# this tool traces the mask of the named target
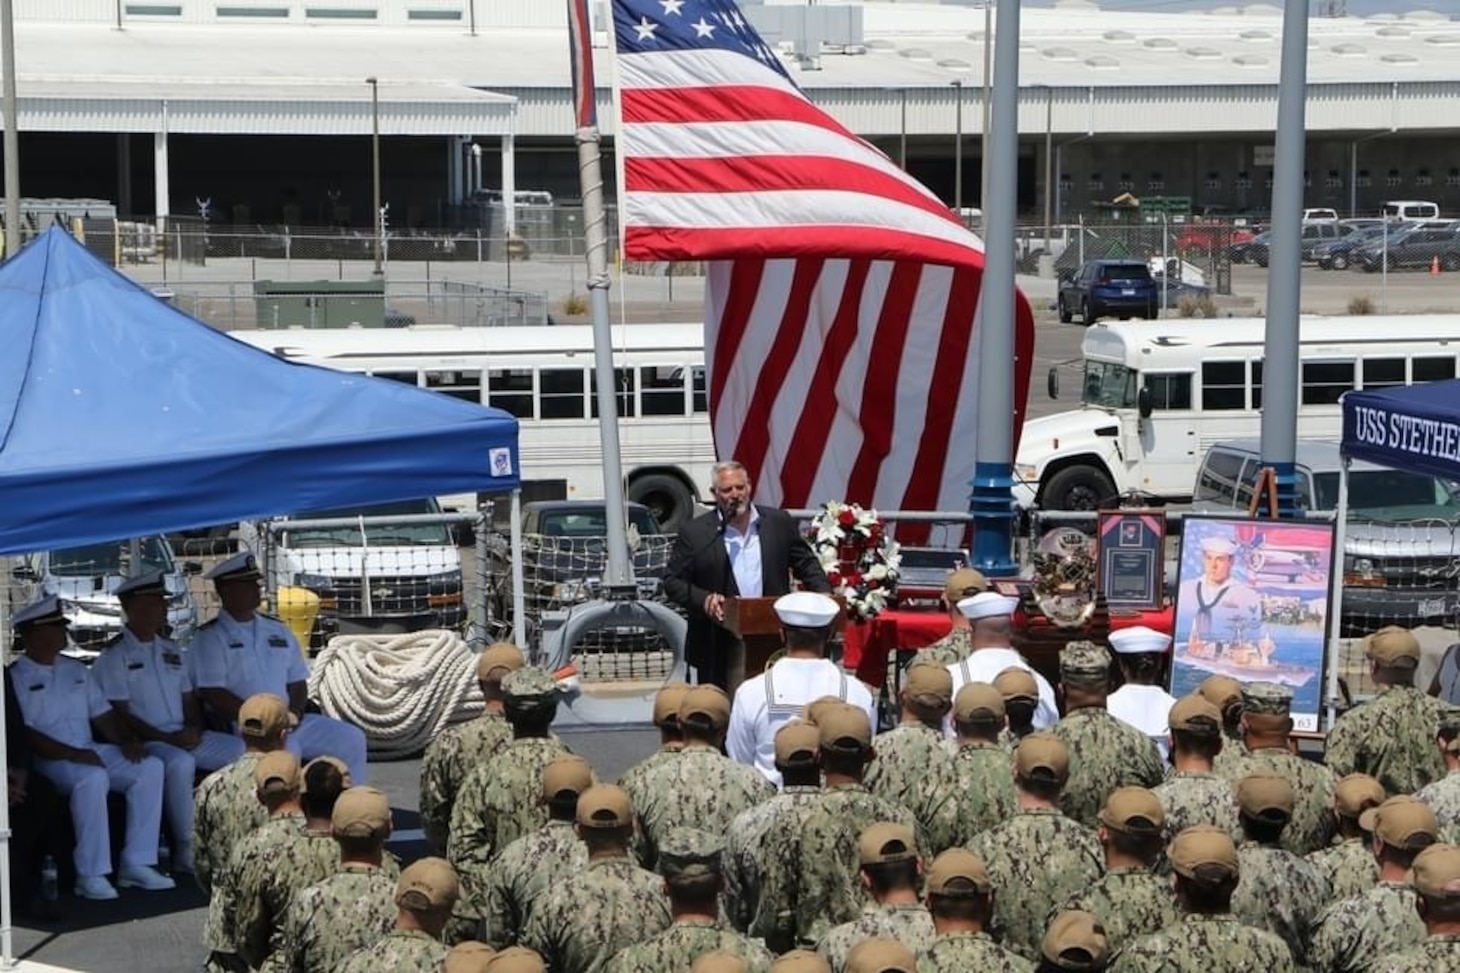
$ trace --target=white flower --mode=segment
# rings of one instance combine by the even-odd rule
[[[886,565],[882,564],[875,564],[864,573],[866,577],[873,580],[881,580],[887,577],[889,572]]]

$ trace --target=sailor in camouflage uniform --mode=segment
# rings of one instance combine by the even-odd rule
[[[510,843],[498,856],[487,873],[482,902],[468,905],[465,890],[457,912],[479,917],[482,941],[500,949],[514,944],[537,899],[547,891],[558,876],[580,873],[588,863],[587,850],[574,828],[578,798],[593,784],[593,773],[585,759],[571,754],[555,758],[543,771],[541,795],[549,813],[549,821],[543,827]]]
[[[1096,883],[1070,897],[1058,908],[1058,912],[1079,911],[1094,915],[1103,927],[1112,952],[1129,940],[1159,931],[1181,919],[1168,879],[1157,875],[1154,869],[1164,850],[1165,816],[1158,799],[1151,791],[1141,788],[1119,788],[1110,795],[1100,813],[1098,836],[1104,851],[1105,874]]]
[[[1419,945],[1387,956],[1376,962],[1372,968],[1379,973],[1437,973],[1460,970],[1460,846],[1446,844],[1431,846],[1416,857],[1413,868],[1413,885],[1418,897],[1418,911],[1425,925],[1427,936]]]
[[[1069,776],[1070,754],[1063,741],[1047,731],[1024,737],[1014,755],[1014,772],[1019,810],[1011,819],[976,837],[968,847],[984,861],[995,889],[993,930],[1008,948],[1031,960],[1038,958],[1049,912],[1056,905],[1099,880],[1103,872],[1103,855],[1096,834],[1059,811],[1060,793]]]
[[[1338,842],[1307,856],[1307,860],[1323,873],[1329,885],[1331,902],[1340,901],[1368,890],[1379,881],[1378,865],[1372,852],[1372,839],[1359,823],[1364,812],[1383,803],[1387,796],[1382,787],[1374,778],[1364,774],[1350,774],[1337,783],[1333,807]]]
[[[742,959],[746,973],[767,973],[774,956],[758,941],[749,939],[720,922],[718,900],[723,885],[722,866],[723,845],[718,837],[704,831],[676,827],[660,842],[658,862],[674,923],[654,937],[623,949],[606,964],[605,973],[660,973],[688,968],[701,955],[713,953],[730,954]]]
[[[713,684],[690,688],[682,698],[678,719],[685,746],[679,755],[647,772],[642,781],[643,804],[635,806],[642,833],[642,863],[649,867],[657,860],[657,845],[671,829],[696,827],[722,835],[738,815],[775,795],[775,787],[755,767],[731,760],[720,751],[732,709],[729,697]]]
[[[1213,705],[1221,714],[1223,737],[1223,747],[1215,759],[1215,771],[1225,778],[1229,777],[1229,764],[1246,754],[1247,749],[1241,724],[1244,708],[1242,683],[1229,676],[1213,675],[1208,677],[1199,684],[1195,693]]]
[[[551,735],[550,727],[557,710],[557,685],[551,673],[532,666],[509,673],[503,680],[504,714],[514,736],[507,748],[470,772],[459,790],[452,814],[448,856],[474,896],[485,880],[487,864],[512,841],[541,827],[547,821],[546,810],[540,801],[542,771],[554,759],[569,752],[565,744]]]
[[[1242,837],[1237,818],[1237,807],[1231,783],[1213,772],[1213,762],[1226,747],[1219,709],[1201,695],[1194,694],[1178,700],[1170,710],[1169,719],[1172,741],[1172,773],[1153,791],[1163,807],[1169,834],[1177,834],[1190,826],[1209,825],[1225,830],[1236,844]]]
[[[884,698],[894,703],[901,698],[902,683],[906,668],[914,661],[921,662],[925,660],[944,667],[955,664],[968,656],[972,651],[970,622],[957,607],[959,601],[988,590],[988,581],[982,573],[972,568],[965,567],[952,570],[945,580],[945,589],[941,599],[942,606],[950,621],[951,627],[948,634],[915,653],[908,653],[895,648],[888,652],[884,690]]]
[[[855,919],[831,929],[820,942],[817,950],[827,957],[834,970],[845,969],[847,955],[854,946],[865,939],[881,937],[898,941],[915,953],[931,947],[936,935],[931,915],[919,898],[918,891],[921,863],[914,833],[903,825],[881,822],[864,829],[857,840],[861,878],[876,903]]]
[[[1005,704],[1002,694],[990,683],[970,682],[960,689],[954,702],[952,715],[955,732],[953,766],[955,779],[954,788],[959,815],[956,839],[958,845],[965,845],[977,835],[1012,817],[1017,808],[1009,751],[997,741],[1005,725]]]
[[[521,933],[521,942],[541,955],[553,973],[603,973],[609,960],[623,948],[642,942],[668,927],[672,920],[661,877],[638,867],[628,853],[635,814],[624,791],[612,785],[598,785],[588,788],[579,798],[576,817],[578,833],[585,843],[589,862],[584,870],[554,877],[555,884],[536,902]]]
[[[1284,778],[1269,774],[1258,774],[1242,779],[1236,789],[1244,840],[1238,847],[1241,878],[1231,905],[1233,915],[1246,924],[1278,934],[1288,945],[1296,965],[1303,965],[1309,950],[1309,940],[1319,912],[1331,895],[1327,881],[1317,867],[1280,847],[1281,834],[1291,817],[1294,800],[1292,785]]]
[[[1159,932],[1130,941],[1122,949],[1108,969],[1114,973],[1294,973],[1296,968],[1286,944],[1277,935],[1239,923],[1229,908],[1240,877],[1239,853],[1228,835],[1217,827],[1197,826],[1177,834],[1167,853],[1174,873],[1173,884],[1182,919]]]
[[[1377,697],[1342,714],[1327,737],[1324,761],[1338,777],[1357,772],[1372,775],[1390,794],[1413,794],[1446,775],[1444,760],[1435,745],[1438,729],[1440,702],[1412,686],[1421,653],[1419,642],[1407,629],[1389,626],[1364,639],[1364,650],[1371,663],[1371,678],[1379,688]]]
[[[335,969],[333,973],[418,973],[442,969],[448,951],[440,938],[459,894],[459,882],[455,872],[446,860],[428,856],[417,861],[402,871],[396,888],[395,901],[397,912],[394,928],[371,946],[352,953]]]
[[[945,852],[934,859],[926,875],[925,899],[937,938],[920,954],[917,973],[961,973],[978,970],[1002,971],[1006,973],[1030,973],[1033,964],[994,941],[987,931],[992,912],[993,886],[984,863],[978,856],[962,847]]]
[[[1445,840],[1455,844],[1460,838],[1460,789],[1460,707],[1444,706],[1440,712],[1437,743],[1447,769],[1447,775],[1424,788],[1415,795],[1434,810]]]
[[[236,842],[225,874],[215,886],[215,895],[222,890],[229,908],[224,920],[228,940],[245,963],[254,967],[266,957],[269,947],[269,928],[260,931],[255,918],[260,910],[258,888],[265,873],[271,868],[283,849],[300,838],[305,820],[299,800],[302,783],[302,773],[298,757],[285,749],[265,754],[256,764],[254,775],[256,799],[268,810],[269,820]]]
[[[489,960],[482,973],[548,973],[548,969],[542,957],[534,951],[523,947],[511,947],[498,953]],[[446,973],[452,973],[449,967]]]
[[[1017,667],[1009,667],[997,673],[992,683],[1004,698],[1007,726],[1000,736],[1000,742],[1011,755],[1020,740],[1035,731],[1034,720],[1039,704],[1039,685],[1029,671]]]
[[[1324,973],[1356,973],[1369,970],[1383,955],[1419,945],[1425,937],[1425,926],[1417,911],[1417,897],[1414,888],[1408,884],[1408,873],[1419,853],[1436,842],[1437,822],[1431,809],[1409,796],[1397,796],[1365,812],[1360,823],[1373,834],[1373,843],[1380,870],[1380,881],[1368,891],[1330,905],[1319,916],[1309,955],[1309,966]]]
[[[395,893],[397,879],[385,870],[385,842],[391,833],[391,813],[387,798],[381,791],[368,787],[350,787],[334,803],[330,828],[339,849],[340,869],[322,881],[302,889],[294,895],[285,914],[274,949],[262,969],[264,973],[317,973],[334,970],[352,952],[371,946],[391,930],[396,916]]]
[[[1108,938],[1107,932],[1098,918],[1087,912],[1074,910],[1061,912],[1051,920],[1042,943],[1043,963],[1039,966],[1040,971],[1100,971],[1105,969],[1114,947]]]
[[[511,728],[505,719],[501,682],[508,673],[521,669],[525,664],[521,649],[510,643],[496,643],[487,647],[477,658],[478,685],[485,701],[485,708],[477,719],[448,728],[430,741],[423,756],[420,774],[420,817],[427,838],[436,849],[444,851],[448,842],[452,810],[457,793],[470,772],[506,748],[512,740]]]
[[[819,736],[816,726],[803,720],[781,726],[775,737],[775,765],[782,781],[780,793],[737,816],[726,831],[723,861],[725,884],[722,900],[725,915],[734,928],[745,931],[751,928],[760,909],[767,835],[777,832],[799,820],[800,811],[820,793],[820,771],[816,758]]]
[[[1245,776],[1267,773],[1286,778],[1293,786],[1295,801],[1292,817],[1283,833],[1282,847],[1297,855],[1305,855],[1329,845],[1335,827],[1331,811],[1336,776],[1327,767],[1305,759],[1289,750],[1289,739],[1293,726],[1290,710],[1293,693],[1289,687],[1267,682],[1254,682],[1242,687],[1242,724],[1248,753],[1218,766],[1218,770],[1233,786]]]
[[[1090,829],[1097,825],[1099,811],[1110,793],[1119,786],[1156,787],[1165,775],[1158,748],[1148,735],[1112,715],[1106,708],[1110,682],[1111,655],[1107,649],[1090,641],[1069,642],[1060,652],[1060,673],[1066,713],[1050,730],[1066,744],[1070,755],[1069,779],[1061,795],[1061,811]]]
[[[629,796],[631,804],[636,807],[641,806],[645,798],[643,782],[648,773],[661,763],[671,759],[683,749],[683,738],[678,721],[678,712],[685,693],[691,686],[683,681],[664,684],[657,692],[653,704],[652,721],[660,732],[660,745],[657,750],[631,767],[621,777],[617,785]]]
[[[956,771],[942,728],[952,706],[952,676],[944,666],[918,660],[908,669],[900,698],[901,722],[896,727],[874,737],[877,758],[866,773],[866,785],[875,795],[911,810],[918,821],[919,846],[932,856],[956,844],[962,827]]]

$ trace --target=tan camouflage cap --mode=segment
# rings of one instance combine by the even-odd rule
[[[952,676],[947,668],[927,660],[916,661],[906,670],[903,691],[907,700],[921,706],[931,709],[939,709],[949,706],[953,697]]]
[[[842,973],[916,973],[916,957],[906,946],[894,939],[875,937],[862,940],[849,951]]]
[[[1168,722],[1170,729],[1205,737],[1217,737],[1222,731],[1222,716],[1218,707],[1201,695],[1193,694],[1177,700],[1169,712]]]
[[[945,580],[945,599],[951,605],[956,605],[958,601],[986,591],[990,587],[987,579],[979,570],[963,567],[951,571]]]
[[[268,737],[284,729],[296,727],[299,721],[285,700],[274,694],[262,693],[251,696],[245,700],[239,710],[238,723],[240,734],[246,737],[257,738]]]
[[[1460,899],[1460,847],[1453,844],[1435,844],[1418,853],[1413,863],[1413,886],[1419,894],[1427,898]]]
[[[698,726],[714,730],[724,729],[728,723],[731,709],[731,701],[725,692],[717,686],[709,685],[693,686],[685,692],[681,700],[678,717],[681,727],[692,721]]]
[[[1098,685],[1108,682],[1111,662],[1111,654],[1107,648],[1094,642],[1081,640],[1068,643],[1060,652],[1059,661],[1061,680],[1067,683],[1086,685]]]
[[[1445,704],[1441,704],[1438,721],[1438,735],[1448,741],[1446,749],[1452,752],[1460,751],[1460,706]]]
[[[720,838],[703,830],[679,827],[670,829],[658,846],[658,872],[666,878],[684,877],[689,878],[721,874],[724,843]]]
[[[813,723],[802,721],[793,721],[782,726],[777,732],[774,739],[775,765],[786,767],[814,763],[816,750],[819,746],[820,736],[819,729]]]
[[[1021,778],[1063,783],[1068,779],[1069,767],[1069,751],[1067,746],[1059,737],[1047,732],[1037,732],[1022,738],[1015,752],[1015,765]]]
[[[652,721],[656,726],[677,725],[679,710],[685,694],[692,687],[684,682],[670,682],[660,688],[655,696],[652,715]]]
[[[301,774],[301,789],[303,793],[309,793],[308,781],[311,776],[311,769],[320,766],[330,766],[338,772],[345,788],[353,786],[348,765],[338,757],[324,755],[313,759],[303,766]]]
[[[820,713],[818,719],[819,741],[821,749],[844,753],[864,752],[871,747],[872,735],[870,721],[865,711],[854,705],[842,703],[835,707],[829,707]]]
[[[514,643],[498,642],[489,646],[478,656],[476,669],[478,682],[499,683],[508,673],[519,670],[525,666],[525,659],[521,650]]]
[[[594,784],[592,768],[584,758],[576,755],[564,754],[555,758],[543,769],[541,797],[546,802],[566,793],[580,795]]]
[[[984,860],[977,854],[962,848],[953,848],[942,853],[933,860],[926,877],[925,887],[927,894],[952,897],[969,897],[990,892],[993,888]]]
[[[1397,626],[1388,626],[1368,636],[1364,641],[1364,651],[1366,656],[1380,665],[1387,667],[1415,668],[1421,657],[1421,647],[1415,636],[1407,629]]]
[[[1293,690],[1285,685],[1268,682],[1252,682],[1242,687],[1242,701],[1245,714],[1272,715],[1286,717],[1290,714]]]
[[[858,842],[858,863],[863,866],[912,860],[919,857],[914,833],[904,825],[890,822],[877,822],[860,831]]]
[[[444,962],[443,973],[485,973],[489,962],[497,953],[483,942],[469,940],[458,944],[448,951]]]
[[[599,784],[586,789],[579,797],[576,813],[577,825],[586,828],[627,828],[633,825],[633,810],[627,794],[615,785]]]
[[[1237,802],[1241,811],[1254,818],[1265,818],[1277,815],[1290,819],[1294,806],[1294,792],[1291,782],[1285,777],[1275,774],[1260,773],[1247,776],[1238,781],[1235,791]]]
[[[689,973],[749,973],[749,967],[743,957],[727,952],[714,952],[703,954],[696,958]]]
[[[449,909],[457,900],[460,893],[458,875],[448,861],[439,857],[426,857],[416,861],[402,871],[396,887],[395,902],[401,908],[416,912]]]
[[[254,783],[257,790],[264,794],[279,794],[298,793],[302,787],[300,759],[288,750],[276,750],[263,755],[254,768]]]
[[[807,704],[802,710],[801,717],[805,720],[815,725],[819,723],[821,716],[834,706],[845,705],[845,701],[836,696],[828,695],[816,699]]]
[[[1213,876],[1238,877],[1240,870],[1239,861],[1235,845],[1227,831],[1216,827],[1203,825],[1182,830],[1171,843],[1168,849],[1168,858],[1174,871],[1187,878],[1196,879],[1200,876]]]
[[[1439,828],[1433,809],[1409,794],[1388,798],[1384,803],[1360,814],[1360,825],[1364,830],[1376,835],[1388,845],[1405,850],[1419,850],[1436,842]]]
[[[1197,693],[1225,714],[1228,708],[1243,702],[1243,688],[1241,683],[1232,677],[1221,675],[1212,675],[1203,680],[1196,689]]]
[[[1109,953],[1109,943],[1103,926],[1093,914],[1079,910],[1061,912],[1050,922],[1042,944],[1043,957],[1051,964],[1061,970],[1087,971],[1104,969]]]
[[[347,789],[341,793],[334,806],[331,819],[332,829],[335,834],[351,837],[366,837],[382,833],[391,823],[392,816],[388,798],[381,790],[367,786],[356,786]]]
[[[1153,792],[1145,788],[1131,786],[1118,788],[1110,793],[1098,815],[1099,822],[1109,829],[1135,835],[1159,835],[1165,824],[1165,814],[1159,799]]]
[[[1366,774],[1354,773],[1346,776],[1339,781],[1334,790],[1334,803],[1335,811],[1344,818],[1357,819],[1366,811],[1383,803],[1388,798],[1385,789],[1375,778]]]
[[[980,682],[969,682],[960,688],[954,702],[953,720],[960,723],[987,722],[1003,722],[1006,712],[1004,696],[994,685]]]
[[[769,973],[832,973],[831,966],[826,958],[813,951],[798,949],[783,954],[772,963]]]
[[[547,973],[546,963],[538,953],[525,947],[511,947],[496,954],[486,965],[486,973]]]
[[[1035,701],[1039,700],[1039,686],[1033,675],[1028,670],[1018,667],[1009,667],[996,674],[993,684],[1000,692],[1006,702],[1017,699]]]

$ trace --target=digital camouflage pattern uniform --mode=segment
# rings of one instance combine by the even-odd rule
[[[1275,934],[1240,923],[1234,916],[1187,914],[1180,922],[1154,934],[1131,941],[1122,949],[1108,969],[1109,973],[1293,973],[1296,967],[1285,942]]]
[[[1235,765],[1250,752],[1246,745],[1245,740],[1240,737],[1228,734],[1224,731],[1222,748],[1212,760],[1214,773],[1225,778],[1231,777],[1235,772]]]
[[[423,973],[442,970],[448,948],[422,931],[393,929],[370,947],[351,953],[332,973]]]
[[[1440,973],[1444,971],[1460,970],[1460,935],[1433,935],[1420,945],[1385,957],[1371,966],[1374,973]]]
[[[930,663],[945,667],[960,662],[972,653],[972,627],[962,626],[954,628],[946,635],[917,652],[915,658],[919,664]],[[897,672],[900,653],[896,648],[888,652],[884,690],[886,698],[893,701],[897,700],[899,691]]]
[[[1379,865],[1373,854],[1370,840],[1364,837],[1346,839],[1308,855],[1306,859],[1323,874],[1330,890],[1329,902],[1337,902],[1361,894],[1375,886],[1379,879]]]
[[[1228,833],[1235,844],[1240,844],[1243,838],[1238,818],[1238,809],[1232,783],[1214,773],[1188,771],[1172,772],[1163,783],[1153,789],[1165,813],[1167,833],[1173,836],[1190,827],[1202,825],[1217,827]]]
[[[722,952],[738,956],[745,960],[749,973],[767,973],[775,957],[758,941],[750,939],[718,923],[704,920],[678,920],[668,928],[644,942],[629,946],[616,954],[604,967],[605,973],[666,973],[678,970],[689,970],[695,959],[705,953]]]
[[[1008,948],[1034,961],[1040,957],[1046,918],[1053,907],[1098,881],[1103,873],[1103,852],[1095,833],[1055,809],[1023,809],[999,826],[976,837],[967,847],[984,860],[994,891],[992,931]]]
[[[275,948],[261,969],[262,973],[326,973],[333,970],[352,952],[372,946],[392,929],[397,913],[394,897],[397,880],[382,868],[358,862],[349,862],[325,880],[298,891],[293,897],[275,942]]]
[[[1295,962],[1302,963],[1308,954],[1311,935],[1319,913],[1330,899],[1330,889],[1320,870],[1304,859],[1282,849],[1245,842],[1237,847],[1241,878],[1231,901],[1231,913],[1253,928],[1265,929],[1277,935],[1288,945]]]
[[[481,901],[464,911],[460,900],[457,911],[478,917],[483,927],[481,941],[498,950],[514,945],[536,900],[547,891],[558,877],[581,872],[589,862],[586,847],[579,838],[572,822],[551,820],[540,829],[509,844],[495,860],[487,873]]]
[[[1124,785],[1154,788],[1161,783],[1164,773],[1158,747],[1146,734],[1113,716],[1102,707],[1082,707],[1067,714],[1048,731],[1066,743],[1069,751],[1069,777],[1059,802],[1064,814],[1089,828],[1095,827],[1100,809],[1111,792]]]
[[[305,819],[302,812],[296,809],[268,819],[265,823],[243,837],[235,844],[228,868],[228,876],[225,880],[230,912],[226,919],[228,936],[238,954],[251,966],[256,968],[268,954],[272,925],[262,900],[261,886],[264,876],[289,845],[301,839]]]
[[[837,926],[829,931],[819,944],[818,951],[828,959],[834,971],[844,970],[849,951],[855,946],[867,938],[886,938],[899,941],[916,955],[930,948],[937,937],[931,915],[922,904],[898,905],[880,904],[869,907],[855,920]]]
[[[722,866],[725,885],[721,899],[725,915],[733,927],[742,931],[750,930],[760,906],[765,842],[768,834],[789,826],[799,819],[800,811],[822,790],[818,786],[784,785],[779,794],[737,816],[726,831]]]
[[[661,764],[671,759],[683,750],[683,742],[675,741],[666,744],[662,744],[660,748],[625,771],[617,784],[629,797],[631,806],[638,808],[644,803],[644,782],[649,774]]]
[[[542,771],[557,757],[569,754],[568,748],[558,739],[532,737],[513,740],[507,748],[470,772],[458,792],[451,820],[448,856],[464,886],[479,887],[484,882],[488,865],[502,849],[522,835],[536,830],[547,822],[549,812],[540,799]]]
[[[1336,829],[1332,811],[1334,787],[1337,779],[1329,768],[1291,753],[1286,748],[1268,747],[1255,750],[1232,762],[1224,773],[1232,787],[1246,776],[1270,774],[1284,777],[1292,784],[1294,799],[1292,817],[1282,833],[1280,846],[1296,855],[1306,855],[1328,845]]]
[[[1018,809],[1012,771],[1011,752],[999,744],[984,742],[966,742],[958,745],[953,755],[954,785],[959,816],[955,845],[964,846],[976,835],[992,828],[1012,817]]]
[[[253,774],[261,753],[247,752],[237,760],[207,776],[194,793],[195,811],[193,834],[196,876],[201,886],[210,895],[202,938],[206,950],[232,954],[235,948],[230,926],[232,912],[231,887],[228,875],[232,851],[238,841],[269,820],[268,809],[256,798]]]
[[[1442,829],[1453,828],[1460,823],[1460,771],[1453,772],[1418,791],[1415,796],[1429,806],[1434,813]]]
[[[257,846],[260,855],[241,862],[235,888],[234,906],[236,910],[235,925],[240,955],[257,968],[272,951],[294,894],[335,874],[340,866],[339,848],[329,830],[306,829],[302,824],[266,847]]]
[[[645,775],[642,784],[642,804],[633,804],[643,837],[642,860],[647,867],[656,860],[658,843],[674,828],[692,828],[723,835],[737,815],[775,796],[775,787],[754,767],[738,763],[708,746],[687,746],[676,758],[662,762]]]
[[[638,867],[627,855],[600,858],[578,873],[554,877],[555,883],[536,903],[520,936],[521,944],[538,952],[554,973],[603,973],[609,960],[623,949],[669,928],[671,917],[661,877]]]
[[[918,957],[917,973],[969,973],[973,971],[986,971],[990,973],[1033,973],[1033,964],[997,943],[986,933],[953,933],[940,936]]]
[[[1169,880],[1144,867],[1127,866],[1110,870],[1092,886],[1073,895],[1049,914],[1050,921],[1060,912],[1074,910],[1089,912],[1102,922],[1111,954],[1116,953],[1126,942],[1161,930],[1180,921],[1181,915]]]
[[[876,757],[868,768],[864,781],[874,795],[912,811],[918,823],[916,831],[920,852],[927,860],[958,843],[961,821],[956,771],[941,727],[931,727],[919,721],[906,721],[874,738]]]
[[[1309,967],[1327,973],[1356,973],[1370,969],[1371,964],[1387,954],[1410,948],[1421,943],[1426,937],[1425,927],[1416,910],[1417,895],[1413,888],[1400,882],[1382,882],[1360,895],[1330,905],[1320,914],[1313,934],[1309,955]]]
[[[1446,775],[1446,767],[1436,743],[1441,705],[1438,700],[1408,686],[1384,686],[1374,698],[1344,713],[1335,724],[1326,743],[1324,761],[1338,778],[1354,773],[1364,773],[1376,778],[1389,794],[1413,794]]]
[[[446,849],[449,838],[452,810],[458,792],[471,771],[504,750],[513,741],[511,726],[500,712],[486,710],[478,718],[448,728],[429,743],[423,756],[420,774],[419,810],[423,828],[429,841],[438,849]]]

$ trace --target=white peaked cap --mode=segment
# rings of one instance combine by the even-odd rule
[[[1135,626],[1109,632],[1108,643],[1117,654],[1163,653],[1169,649],[1172,639],[1169,635],[1145,626]]]
[[[838,603],[827,595],[806,591],[799,591],[779,597],[774,603],[773,607],[781,622],[788,626],[812,628],[823,627],[832,623],[840,610]]]
[[[1216,555],[1231,555],[1236,551],[1236,546],[1231,539],[1218,535],[1208,535],[1202,539],[1200,546],[1204,553]]]
[[[1019,603],[1017,598],[1010,597],[994,592],[983,592],[957,601],[957,607],[961,614],[972,620],[1003,616],[1013,616]]]

